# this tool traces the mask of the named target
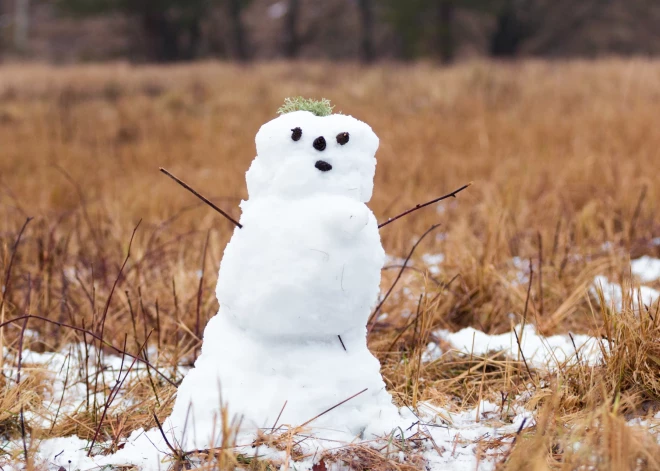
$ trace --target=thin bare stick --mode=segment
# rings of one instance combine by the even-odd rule
[[[425,203],[419,204],[412,208],[394,217],[390,218],[386,221],[378,225],[379,229],[389,224],[394,221],[411,213],[425,207],[443,200],[453,197],[455,198],[458,193],[464,190],[473,184],[473,181],[457,189],[452,192],[430,201]]]
[[[133,361],[125,373],[124,378],[120,380],[124,362],[125,352],[122,356],[119,373],[116,381],[104,405],[103,411],[87,454],[88,457],[92,455],[93,447],[97,439],[108,410],[111,404],[117,396],[123,384],[127,378],[139,357],[134,357]],[[142,345],[139,349],[138,352],[147,344],[151,332],[150,332]],[[124,352],[126,349],[127,335],[124,342]]]
[[[110,292],[103,311],[102,317],[100,321],[100,334],[101,340],[103,337],[105,322],[111,301],[115,290],[124,269],[131,254],[131,249],[134,237],[143,219],[140,219],[138,223],[133,230],[129,243],[126,257],[125,258],[116,277]]]
[[[577,347],[572,334],[570,331],[568,334],[573,345],[575,352],[576,358],[579,365],[581,362],[579,355],[579,350]]]
[[[156,299],[155,304],[156,317],[156,321],[157,341],[158,349],[160,352],[161,346],[161,326],[160,317],[159,304],[158,299]]]
[[[158,428],[165,442],[168,447],[172,452],[175,457],[179,457],[179,454],[175,449],[170,443],[165,434],[161,424],[158,419],[154,411],[153,415],[153,419],[154,418]]]
[[[200,330],[200,313],[202,301],[202,294],[204,282],[205,270],[205,263],[209,241],[210,235],[210,231],[208,231],[206,237],[205,243],[203,249],[201,267],[201,274],[198,287],[197,296],[196,311],[195,334],[198,339],[201,339]],[[197,358],[199,349],[199,346],[195,348],[195,353],[194,357]]]
[[[6,297],[7,297],[10,290],[10,280],[12,268],[15,256],[20,242],[23,234],[29,222],[34,218],[28,217],[25,222],[21,229],[13,246],[8,267],[3,284],[4,288],[3,293],[2,300],[0,300],[0,311],[1,313],[4,306]]]
[[[53,420],[51,424],[50,432],[51,434],[57,422],[58,417],[62,406],[68,383],[69,375],[69,371],[71,360],[72,353],[70,349],[69,353],[65,359],[67,363],[66,373],[61,395],[57,409]]]
[[[520,353],[526,368],[531,381],[535,384],[532,374],[525,357],[523,352],[520,338],[522,337],[526,323],[528,310],[529,302],[531,295],[531,290],[534,276],[532,261],[530,258],[529,263],[529,278],[530,276],[527,292],[524,310],[523,315],[523,322],[521,326],[520,333],[520,337],[514,328],[513,330],[518,346]]]
[[[147,373],[151,388],[155,398],[157,406],[160,407],[161,405],[157,390],[150,371],[149,364],[148,355],[146,346],[142,350],[142,355],[145,361]]]
[[[427,235],[440,226],[440,224],[437,224],[430,227],[418,240],[413,246],[403,264],[395,280],[383,298],[380,302],[376,307],[370,316],[367,323],[368,327],[368,332],[370,332],[373,327],[372,321],[378,313],[387,299],[390,295],[401,277],[403,273],[406,268],[409,261],[417,247]]]
[[[20,386],[21,374],[22,362],[23,346],[25,330],[27,329],[28,319],[25,319],[21,330],[18,347],[17,381],[16,379],[17,390],[19,391],[18,398],[20,403]],[[27,463],[28,458],[26,436],[24,417],[24,409],[21,403],[20,410],[20,417],[21,435],[24,454],[24,457]]]
[[[514,335],[516,339],[520,353],[527,371],[531,381],[535,384],[534,381],[531,371],[528,365],[527,361],[523,352],[519,336],[515,329],[513,329]],[[484,367],[485,369],[485,364]]]
[[[556,226],[553,240],[553,244],[551,258],[551,263],[554,268],[556,264],[556,257],[558,249],[560,232],[561,228],[562,221],[561,217],[560,217],[557,222]]]
[[[195,190],[186,183],[181,180],[162,167],[158,167],[160,171],[168,176],[190,192],[200,199],[219,213],[232,223],[239,228],[243,227],[242,225],[228,214],[202,195]]]
[[[147,335],[147,324],[148,322],[146,312],[143,301],[141,289],[138,286],[138,297],[143,317],[144,335],[145,339]],[[146,367],[146,368],[149,381],[156,400],[157,405],[159,408],[161,404],[153,379],[149,366]],[[147,363],[149,360],[147,349],[145,344],[145,348],[142,349],[142,356]],[[154,329],[150,330],[153,332]]]
[[[543,249],[542,236],[539,230],[537,234],[538,246],[538,259],[539,264],[538,271],[538,278],[539,300],[539,305],[540,303],[539,312],[540,316],[543,317],[544,312],[543,289],[542,270],[543,272]]]
[[[94,408],[96,411],[96,402],[98,387],[99,372],[101,371],[102,359],[103,351],[102,346],[104,342],[104,334],[105,324],[110,305],[116,288],[131,254],[131,249],[134,237],[142,221],[141,218],[133,230],[128,245],[127,254],[114,281],[107,299],[104,308],[101,318],[95,329],[99,334],[99,346],[96,358],[97,369],[95,374],[94,391]],[[102,374],[100,378],[104,378]],[[103,390],[105,391],[105,386]]]
[[[285,400],[285,402],[278,415],[272,428],[273,433],[276,429],[277,423],[278,423],[285,408],[288,402],[288,400]]]
[[[629,232],[629,243],[632,244],[632,240],[635,235],[636,224],[641,212],[642,205],[647,193],[647,187],[645,184],[642,189],[638,200],[631,220]]]
[[[499,464],[503,464],[507,462],[511,454],[515,444],[523,429],[527,421],[527,418],[524,418],[515,435],[509,447],[509,448],[503,457]]]
[[[416,314],[414,320],[409,323],[399,332],[395,338],[391,343],[387,351],[391,351],[393,347],[394,347],[396,343],[401,337],[413,324],[417,327],[417,321],[420,313],[422,301],[424,294],[420,294],[417,307]]]
[[[361,391],[342,401],[326,410],[299,426],[299,428],[303,428],[304,427],[315,420],[324,415],[343,404],[349,401],[368,390],[368,388],[366,388]]]
[[[343,341],[340,335],[337,335],[338,338],[345,352],[346,350],[347,352],[347,350]]]
[[[440,286],[443,284],[438,280],[429,274],[427,269],[423,269],[412,266],[408,266],[404,269],[416,272],[432,281],[435,285]],[[385,266],[381,269],[383,271],[397,269],[401,269],[403,265],[399,264],[393,264]]]
[[[523,314],[523,321],[521,329],[521,336],[524,329],[526,325],[528,310],[529,306],[529,302],[531,298],[531,290],[533,282],[534,273],[532,260],[530,257],[529,262],[529,280],[526,297],[524,309]]]
[[[110,404],[111,404],[115,392],[115,388],[119,385],[125,359],[125,354],[122,354],[119,372],[118,376],[112,389],[109,394],[108,398],[105,402],[103,412],[100,420],[98,424],[90,446],[88,452],[87,457],[91,456],[92,451],[100,430]],[[127,334],[125,334],[124,347],[122,348],[126,351],[127,338]]]

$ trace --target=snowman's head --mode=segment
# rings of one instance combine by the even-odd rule
[[[246,176],[249,197],[274,196],[296,198],[327,194],[348,196],[362,202],[368,202],[372,194],[376,162],[375,155],[380,141],[368,124],[346,115],[334,114],[320,117],[309,111],[293,111],[282,115],[262,126],[256,136],[257,155]]]

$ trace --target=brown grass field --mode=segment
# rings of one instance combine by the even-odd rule
[[[206,322],[218,309],[214,293],[218,265],[233,226],[158,171],[164,166],[238,218],[238,201],[246,196],[244,173],[255,154],[254,135],[289,95],[330,98],[337,109],[369,123],[381,139],[372,208],[379,221],[473,181],[473,185],[453,199],[419,211],[380,230],[387,253],[404,259],[415,241],[434,223],[445,237],[426,237],[413,256],[413,262],[426,252],[446,254],[441,274],[433,277],[425,270],[405,270],[370,335],[370,345],[381,361],[385,381],[399,404],[413,406],[424,400],[457,410],[473,406],[486,397],[498,404],[528,391],[525,407],[536,411],[536,423],[505,444],[483,439],[482,450],[500,448],[497,470],[591,469],[624,471],[660,469],[660,451],[654,429],[628,425],[629,419],[650,417],[660,410],[660,316],[655,305],[635,312],[629,299],[622,312],[612,312],[587,290],[599,273],[630,285],[629,257],[660,256],[660,247],[651,242],[660,235],[660,62],[615,59],[590,62],[469,63],[445,69],[423,64],[411,66],[384,65],[366,69],[354,65],[285,63],[242,66],[212,63],[166,67],[133,67],[120,64],[58,68],[36,64],[0,68],[0,259],[3,362],[0,401],[0,435],[19,444],[26,435],[27,469],[41,469],[30,458],[40,439],[73,434],[90,438],[97,433],[109,452],[134,428],[155,426],[151,411],[166,418],[176,388],[152,372],[129,386],[103,419],[104,403],[92,401],[74,414],[63,414],[51,428],[21,419],[21,412],[38,416],[47,376],[34,367],[20,382],[19,345],[37,352],[62,350],[71,345],[100,345],[91,335],[102,336],[106,353],[116,353],[107,344],[139,356],[145,343],[160,354],[153,361],[173,383],[180,379],[174,365],[192,363]],[[524,319],[544,334],[585,333],[604,338],[610,347],[601,366],[565,365],[552,372],[527,368],[523,360],[449,353],[427,364],[419,356],[438,328],[457,330],[468,325],[490,334],[508,331]],[[406,464],[358,447],[340,452],[360,457],[361,469],[424,469],[410,445]],[[213,467],[265,469],[273,465],[228,454],[219,456]],[[512,283],[512,257],[524,259],[533,272],[529,286]],[[383,271],[383,292],[392,284],[400,269],[390,266]],[[108,392],[114,386],[86,377],[85,388]],[[5,463],[24,461],[22,446],[3,454]],[[56,322],[33,318],[4,323],[29,314]],[[114,413],[122,399],[132,404]],[[128,257],[129,239],[140,220]],[[19,232],[31,216],[18,245]]]

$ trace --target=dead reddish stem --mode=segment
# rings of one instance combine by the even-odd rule
[[[369,334],[373,328],[374,323],[373,321],[385,302],[388,298],[394,289],[396,285],[400,279],[410,259],[414,253],[417,247],[427,235],[440,226],[440,224],[437,224],[430,227],[418,240],[413,246],[408,255],[397,276],[395,280],[388,290],[384,297],[376,307],[370,316],[367,323],[368,329]]]
[[[452,197],[456,197],[457,194],[467,188],[473,184],[473,182],[469,182],[471,183],[466,184],[450,193],[422,204],[418,204],[414,207],[394,217],[390,218],[386,221],[378,226],[379,229],[395,221],[400,218],[420,209],[448,198]]]
[[[162,167],[158,169],[163,173],[168,176],[190,192],[197,197],[203,201],[239,228],[243,227],[242,225],[228,214],[202,195],[195,190],[189,185],[172,174],[168,171]]]

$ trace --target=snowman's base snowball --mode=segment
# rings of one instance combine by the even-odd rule
[[[260,429],[265,432],[272,428],[281,412],[278,424],[290,428],[302,425],[327,410],[365,389],[367,390],[311,422],[305,427],[317,437],[368,438],[388,434],[402,422],[380,375],[380,363],[366,348],[366,329],[360,329],[342,334],[345,351],[336,335],[323,340],[272,339],[267,342],[261,337],[253,337],[235,325],[221,310],[207,325],[201,355],[178,389],[174,410],[167,424],[175,440],[185,449],[201,449],[218,446],[221,441],[221,404],[225,404],[231,417],[242,417],[241,431],[256,434]]]
[[[128,466],[134,466],[143,471],[167,469],[176,459],[158,427],[147,431],[140,429],[133,432],[119,451],[112,455],[87,457],[89,441],[73,437],[49,439],[41,443],[37,459],[50,467],[55,466],[88,471]],[[325,451],[337,451],[343,445],[350,446],[359,442],[349,433],[343,433],[326,429],[314,429],[312,435],[304,434],[307,438],[301,445],[307,457],[304,461],[295,465],[296,469],[312,469],[315,457],[319,456]],[[287,461],[286,452],[264,445],[252,447],[255,437],[254,433],[245,432],[236,437],[237,448],[233,451],[238,454],[256,455],[277,461]],[[394,420],[396,425],[396,430],[405,430],[418,420],[411,410],[403,408]],[[168,441],[179,451],[194,451],[192,450],[182,450],[167,425],[163,423],[163,430],[168,437]],[[381,442],[365,436],[368,444],[379,448]],[[195,453],[188,456],[194,461]],[[384,436],[382,440],[389,440],[389,436]]]

